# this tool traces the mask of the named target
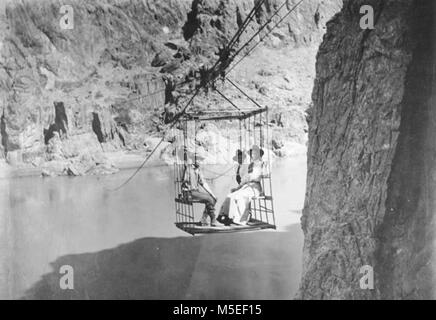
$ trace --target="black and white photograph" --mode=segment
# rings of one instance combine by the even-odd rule
[[[236,315],[269,318],[267,301],[336,300],[435,300],[436,294],[436,0],[0,0],[0,300],[170,300],[159,318],[211,318],[215,316]]]

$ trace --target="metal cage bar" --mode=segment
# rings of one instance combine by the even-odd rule
[[[271,228],[276,229],[272,193],[270,143],[268,116],[268,108],[254,110],[254,111],[243,115],[235,113],[230,115],[225,113],[221,115],[205,114],[187,114],[182,120],[182,127],[176,140],[182,142],[183,146],[183,160],[178,157],[174,165],[174,188],[176,195],[175,199],[176,213],[176,226],[182,230],[191,234],[204,233],[236,232],[241,231],[258,230]],[[188,123],[194,122],[194,135],[195,153],[197,152],[196,137],[199,122],[206,121],[212,121],[230,120],[237,119],[239,126],[239,148],[242,150],[250,150],[253,142],[256,146],[258,142],[261,149],[267,152],[267,174],[262,176],[261,184],[262,190],[262,194],[250,202],[249,207],[251,215],[248,225],[243,227],[237,226],[229,229],[215,230],[201,229],[195,221],[195,207],[194,202],[184,199],[185,195],[182,187],[184,170],[191,170],[192,168],[187,164],[188,160],[186,155],[189,130]]]
[[[272,185],[272,180],[271,161],[270,148],[267,148],[268,158],[268,168],[269,190],[271,195],[271,199],[270,201],[273,221],[273,225],[276,226],[273,201],[272,194],[273,194]],[[270,142],[269,127],[269,112],[267,109],[266,114],[266,126],[267,140],[267,144],[271,143]],[[266,199],[265,201],[265,208],[266,206]]]

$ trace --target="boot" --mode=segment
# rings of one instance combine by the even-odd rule
[[[231,225],[232,221],[231,220],[228,216],[224,215],[220,215],[217,217],[217,221],[222,224],[226,226],[227,226]]]
[[[200,225],[203,226],[209,226],[208,219],[208,215],[206,211],[206,209],[203,213],[202,217],[200,221]]]
[[[211,214],[211,226],[216,227],[224,227],[224,225],[222,223],[218,222],[214,214]]]

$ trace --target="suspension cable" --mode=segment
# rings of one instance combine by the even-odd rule
[[[228,102],[236,109],[244,115],[246,114],[233,102],[228,98],[220,91],[216,88],[215,87],[215,91],[216,91]]]
[[[227,77],[225,79],[230,83],[237,89],[246,97],[255,104],[258,108],[262,108],[262,106],[253,99],[247,94],[238,86],[232,81]]]
[[[111,191],[116,191],[120,189],[126,185],[138,174],[140,170],[142,170],[151,157],[158,149],[165,140],[167,131],[169,131],[178,123],[181,118],[186,112],[196,96],[200,93],[202,87],[198,87],[195,91],[194,93],[179,113],[175,116],[168,129],[164,134],[163,136],[156,145],[151,152],[129,178],[119,186]],[[218,60],[215,64],[213,68],[214,68],[219,64],[220,60]],[[213,80],[209,79],[205,84],[206,85]]]
[[[231,59],[232,60],[246,47],[247,47],[250,42],[261,32],[270,24],[273,19],[287,3],[287,0],[285,0],[270,18],[260,27],[257,31],[242,47],[238,49]],[[305,0],[300,0],[300,2],[301,2]]]
[[[257,46],[261,43],[262,43],[265,38],[271,34],[274,29],[278,27],[278,25],[294,11],[304,0],[301,0],[293,7],[274,25],[270,31],[266,34],[250,49],[249,50],[243,57],[234,64],[226,74],[227,75],[243,60],[252,53]]]
[[[142,99],[148,97],[153,96],[157,94],[165,92],[168,89],[164,88],[153,92],[142,95],[137,95],[136,97],[128,99],[127,99],[113,104],[116,105],[121,105],[130,102]],[[183,85],[189,82],[190,81],[185,80],[181,82],[175,84],[175,87],[178,87]]]
[[[244,21],[241,27],[239,27],[235,34],[230,41],[223,49],[219,51],[219,58],[216,62],[213,67],[207,70],[206,71],[207,77],[206,82],[202,84],[205,88],[211,82],[215,81],[218,76],[225,73],[225,68],[226,70],[237,55],[230,56],[234,46],[248,26],[249,22],[251,22],[253,18],[259,11],[261,7],[267,0],[261,0],[251,11]]]
[[[229,175],[227,174],[234,169],[234,166],[231,166],[231,167],[225,170],[224,172],[220,173],[215,172],[208,169],[203,168],[204,171],[211,173],[215,175],[214,177],[205,177],[205,179],[212,181],[213,181],[225,176],[231,176]],[[234,175],[230,175],[232,176]]]
[[[166,133],[172,129],[179,121],[181,117],[185,114],[188,108],[194,99],[198,94],[199,93],[201,88],[198,88],[186,104],[180,113],[177,114],[174,118],[171,124],[162,137],[150,153],[141,164],[128,179],[116,188],[111,190],[112,191],[116,191],[120,189],[126,185],[138,174],[140,170],[142,170],[151,157],[158,149],[165,140],[166,136]]]
[[[246,29],[247,28],[249,23],[253,20],[254,17],[260,9],[262,5],[267,1],[265,0],[260,0],[257,5],[254,7],[252,9],[249,13],[244,21],[241,26],[231,40],[228,45],[229,47],[234,45],[234,44],[239,38]]]
[[[255,15],[260,9],[262,5],[267,1],[265,0],[261,0],[256,6],[252,8],[252,9],[243,22],[241,26],[228,44],[227,43],[226,49],[228,50],[237,42],[239,38],[246,29],[251,21],[252,21]],[[113,104],[115,105],[119,105],[138,100],[165,92],[166,88],[142,95],[139,95],[135,97],[130,99],[126,99],[120,102]],[[175,84],[176,87],[182,86],[190,81],[186,80]],[[219,59],[212,69],[213,69],[218,65]]]
[[[176,115],[167,130],[159,141],[150,153],[144,160],[139,167],[135,170],[133,174],[120,185],[111,191],[116,191],[120,189],[129,183],[144,167],[149,160],[162,144],[165,140],[167,132],[171,130],[179,121],[186,112],[196,96],[200,93],[202,86],[199,86],[195,91],[191,97],[182,109],[181,112]],[[239,28],[237,32],[238,36],[233,38],[230,44],[226,46],[226,50],[230,50],[234,44],[236,40],[248,26],[248,22],[244,27],[243,31],[241,33]],[[255,8],[255,10],[250,11],[254,14],[256,14],[265,0],[262,0]],[[213,66],[210,70],[215,70],[219,65],[221,61],[221,56]],[[241,111],[237,106],[226,97],[218,90],[216,91],[225,98],[229,102],[240,111]],[[203,86],[207,85],[215,79],[207,79]],[[246,43],[241,49],[237,51],[237,54],[233,55],[232,59],[248,44]],[[248,43],[266,26],[264,25],[256,34],[256,35],[251,38]],[[272,20],[271,16],[268,23]],[[247,16],[246,21],[249,20]]]

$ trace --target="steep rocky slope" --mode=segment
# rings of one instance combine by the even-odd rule
[[[256,2],[252,0],[215,0],[211,1],[191,0],[164,1],[156,0],[99,0],[95,1],[75,0],[69,2],[74,10],[74,29],[66,30],[60,29],[60,2],[55,0],[15,0],[2,1],[0,8],[0,91],[1,137],[0,156],[15,166],[27,166],[42,167],[48,163],[59,172],[65,172],[65,160],[74,160],[89,169],[93,164],[105,163],[104,154],[117,151],[145,152],[154,146],[155,140],[149,137],[160,136],[165,128],[165,110],[182,101],[191,88],[189,83],[171,95],[168,78],[182,80],[194,69],[214,61],[219,46],[227,42]],[[266,41],[272,55],[283,47],[312,47],[318,44],[324,32],[324,23],[339,9],[340,1],[306,0]],[[248,84],[245,88],[260,96],[266,103],[276,101],[273,90],[281,85],[271,84],[266,78],[272,74],[266,70],[264,84]],[[277,0],[268,0],[243,38],[247,39],[282,3]],[[301,107],[297,105],[296,126],[299,131],[290,134],[298,142],[304,142],[304,110],[307,104]],[[297,88],[282,89],[285,97],[302,99]],[[290,105],[289,100],[276,114],[280,115]],[[297,1],[289,0],[285,8],[290,9]],[[72,167],[70,172],[83,171]],[[235,70],[235,80],[241,80]],[[223,102],[212,96],[212,101]],[[303,77],[312,77],[310,72]]]
[[[302,225],[305,234],[304,255],[304,272],[299,296],[304,299],[369,298],[397,299],[412,298],[434,298],[434,230],[436,149],[434,138],[436,133],[435,80],[435,2],[428,0],[400,0],[352,1],[345,1],[342,11],[328,25],[328,31],[317,57],[317,75],[313,96],[314,106],[309,127],[308,180]],[[376,22],[375,30],[361,30],[359,8],[368,3],[374,7]],[[359,283],[364,274],[359,272],[367,264],[375,269],[375,290],[361,290]]]

